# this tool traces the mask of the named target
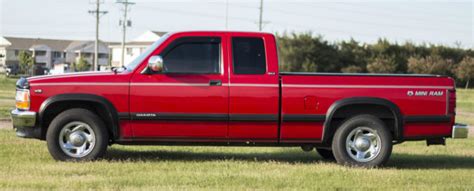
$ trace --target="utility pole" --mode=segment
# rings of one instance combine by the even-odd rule
[[[101,14],[105,14],[108,12],[106,11],[100,11],[100,8],[101,0],[96,0],[96,10],[89,10],[90,15],[91,14],[95,14],[96,20],[96,25],[95,44],[95,48],[94,46],[95,51],[93,67],[93,71],[97,71],[98,69],[98,64],[99,40],[99,21]]]
[[[259,11],[260,9],[259,20],[259,31],[262,31],[263,25],[262,27],[263,22],[262,24],[263,20],[262,21],[263,17],[262,19],[263,15],[263,0],[260,0],[260,4]]]
[[[229,0],[226,0],[226,16],[225,20],[226,18],[225,23],[225,29],[228,30],[228,16],[229,4]]]
[[[129,5],[133,5],[135,4],[134,2],[130,2],[127,0],[117,0],[116,4],[117,3],[125,5],[124,6],[123,13],[124,11],[123,19],[121,23],[122,27],[122,34],[123,32],[122,41],[122,45],[121,43],[122,49],[121,62],[121,66],[123,66],[125,65],[124,61],[125,49],[126,31],[126,29],[127,25],[131,25],[131,23],[128,19],[127,21],[127,14],[129,6]]]

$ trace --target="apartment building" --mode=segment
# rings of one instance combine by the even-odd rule
[[[33,38],[11,37],[0,37],[0,72],[4,72],[6,67],[18,67],[19,62],[18,57],[20,51],[26,51],[31,53],[35,60],[35,65],[34,70],[36,75],[41,75],[43,70],[47,70],[56,73],[60,73],[69,72],[71,64],[77,61],[82,56],[87,62],[92,64],[94,60],[94,41],[83,41],[71,40],[49,39]],[[109,53],[108,44],[101,42],[99,45],[99,61],[98,59],[99,68],[103,70],[109,66]]]

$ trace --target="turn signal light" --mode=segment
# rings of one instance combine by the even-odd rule
[[[29,90],[17,90],[16,95],[16,108],[22,110],[29,110],[30,106],[30,95]]]

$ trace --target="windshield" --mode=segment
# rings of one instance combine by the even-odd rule
[[[144,59],[150,54],[167,39],[170,35],[170,33],[168,33],[164,35],[158,40],[151,45],[141,54],[129,64],[126,67],[128,71],[133,71],[139,64],[143,62],[143,58]]]

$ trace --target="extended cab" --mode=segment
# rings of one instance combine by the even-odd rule
[[[51,155],[58,160],[93,160],[103,155],[110,144],[125,144],[255,146],[297,146],[306,151],[316,150],[325,158],[335,158],[339,164],[371,167],[384,164],[391,154],[392,145],[411,140],[427,140],[427,144],[444,144],[447,137],[466,138],[468,131],[467,126],[455,124],[456,93],[453,78],[433,75],[302,73],[279,72],[276,40],[272,34],[247,32],[202,32],[169,33],[156,42],[134,61],[123,68],[118,68],[105,72],[92,72],[34,77],[19,80],[17,84],[16,109],[12,111],[13,125],[18,136],[46,140]]]

